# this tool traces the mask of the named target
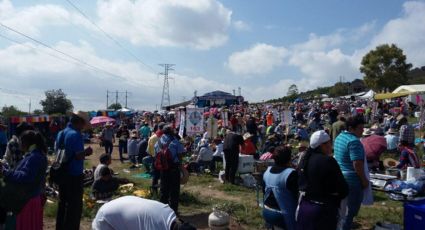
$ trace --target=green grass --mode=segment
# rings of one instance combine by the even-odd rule
[[[375,203],[371,206],[362,206],[360,211],[356,219],[356,221],[361,223],[364,226],[370,227],[374,226],[378,222],[388,222],[396,224],[403,225],[403,210],[402,203],[397,201],[390,200],[385,193],[381,192],[374,192],[374,199]]]

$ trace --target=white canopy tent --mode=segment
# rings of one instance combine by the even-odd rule
[[[392,93],[404,93],[415,94],[424,93],[425,91],[425,84],[420,84],[422,85],[404,85],[400,86],[393,91]]]
[[[369,90],[369,91],[364,94],[364,95],[358,97],[361,99],[372,99],[374,98],[375,92],[373,90]]]
[[[419,84],[417,85],[404,85],[400,86],[393,91],[392,93],[404,93],[408,94],[407,97],[407,99],[408,101],[414,103],[412,104],[417,104],[418,103],[418,99],[421,98],[421,100],[425,101],[425,84]]]

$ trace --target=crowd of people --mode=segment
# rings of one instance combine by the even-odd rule
[[[205,132],[192,136],[187,135],[185,128],[181,130],[173,114],[145,113],[123,119],[115,123],[107,123],[97,132],[97,137],[105,152],[99,156],[99,164],[94,171],[92,190],[94,198],[100,200],[111,200],[120,183],[110,167],[114,153],[114,144],[118,143],[118,156],[122,163],[130,161],[130,170],[143,166],[152,178],[151,191],[159,194],[159,202],[133,197],[124,197],[111,201],[100,209],[93,223],[93,229],[126,229],[122,226],[140,226],[136,219],[143,219],[145,226],[163,226],[167,229],[193,229],[190,225],[178,221],[181,175],[182,169],[193,172],[218,174],[220,170],[224,170],[224,183],[239,184],[238,169],[240,155],[250,155],[258,161],[274,162],[263,173],[263,187],[264,195],[262,215],[268,227],[288,229],[351,229],[362,203],[370,203],[371,193],[368,171],[381,171],[384,167],[380,157],[385,150],[401,160],[394,167],[402,170],[408,167],[421,167],[420,159],[416,153],[414,127],[407,121],[413,109],[401,100],[373,105],[369,102],[361,100],[355,101],[343,100],[334,103],[302,102],[285,105],[241,105],[218,109],[213,107],[205,116]],[[28,123],[21,123],[8,141],[5,131],[8,126],[0,125],[0,147],[2,161],[0,174],[4,181],[0,193],[0,224],[12,219],[15,229],[42,229],[43,223],[44,187],[46,183],[47,157],[48,148],[44,136]],[[64,172],[57,185],[59,193],[56,229],[79,229],[83,203],[84,158],[93,154],[92,147],[85,147],[82,133],[89,128],[90,123],[87,114],[80,112],[71,116],[66,127],[56,133],[55,152],[63,151],[59,163]],[[8,193],[14,189],[22,193],[21,200],[6,202]],[[130,203],[140,205],[131,210],[126,207]],[[158,210],[158,215],[148,215],[150,209]],[[214,121],[215,127],[206,128],[209,121]]]

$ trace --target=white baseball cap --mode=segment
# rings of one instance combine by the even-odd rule
[[[320,130],[313,133],[310,138],[310,147],[313,149],[317,148],[319,146],[324,143],[328,142],[330,140],[330,136],[323,130]]]

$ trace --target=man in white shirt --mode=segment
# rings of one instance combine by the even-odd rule
[[[166,204],[157,201],[131,196],[124,196],[106,203],[99,209],[95,218],[92,223],[92,228],[95,230],[140,230],[144,229],[185,230],[197,229],[190,225],[177,220],[175,212]]]

